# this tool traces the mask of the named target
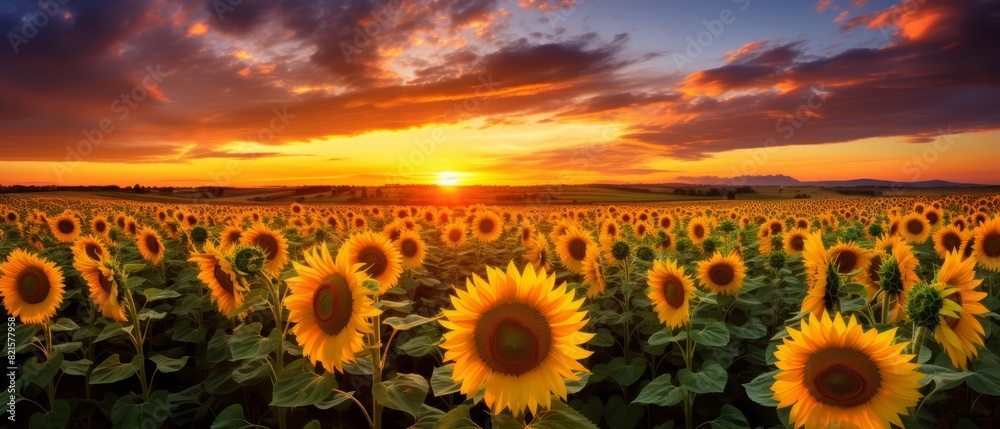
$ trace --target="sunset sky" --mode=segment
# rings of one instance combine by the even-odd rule
[[[1000,2],[972,0],[823,0],[819,1],[707,0],[659,1],[565,0],[321,1],[303,0],[166,0],[22,1],[0,0],[0,25],[8,41],[0,50],[0,184],[140,184],[158,186],[231,186],[400,183],[491,184],[669,182],[679,177],[784,174],[803,180],[871,178],[899,181],[942,179],[959,182],[1000,184]]]

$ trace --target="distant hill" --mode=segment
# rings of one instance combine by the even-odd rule
[[[680,176],[675,179],[680,182],[695,185],[758,186],[807,186],[830,187],[900,187],[923,188],[959,187],[983,187],[989,185],[960,183],[938,180],[933,180],[910,182],[897,182],[874,179],[860,179],[836,181],[802,181],[786,175],[761,175],[725,177],[711,176]]]

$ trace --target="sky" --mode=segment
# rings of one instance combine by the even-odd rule
[[[691,177],[783,174],[802,180],[884,179],[894,181],[939,180],[1000,185],[1000,171],[992,162],[1000,153],[1000,1],[974,0],[782,0],[684,0],[662,1],[560,0],[315,1],[309,0],[0,0],[0,29],[7,33],[0,49],[0,184],[230,186],[419,183],[457,184],[662,183]]]

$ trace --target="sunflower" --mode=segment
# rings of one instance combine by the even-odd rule
[[[4,221],[9,225],[15,225],[18,223],[19,217],[18,213],[12,210],[7,210],[4,214]]]
[[[657,233],[656,238],[654,242],[654,246],[657,250],[661,252],[668,253],[676,250],[676,236],[672,234],[662,230]]]
[[[880,268],[879,274],[880,284],[885,293],[880,296],[880,300],[886,299],[893,300],[889,304],[892,309],[890,322],[895,323],[905,319],[904,307],[910,290],[920,281],[916,273],[919,263],[913,253],[912,247],[904,243],[901,242],[894,244],[890,256],[885,260]]]
[[[123,306],[119,299],[120,286],[116,275],[119,271],[117,262],[109,258],[106,253],[101,255],[99,259],[94,259],[84,251],[76,252],[73,265],[87,284],[91,300],[95,303],[103,316],[118,322],[123,322],[127,321]]]
[[[805,241],[808,236],[808,232],[804,229],[796,228],[784,235],[783,240],[784,238],[783,248],[788,255],[796,255],[802,253],[805,249]]]
[[[147,227],[143,227],[136,235],[136,244],[139,251],[143,258],[151,264],[158,265],[163,258],[164,254],[164,247],[156,231]]]
[[[658,226],[663,229],[669,232],[674,226],[674,221],[672,217],[668,214],[663,214],[665,215],[660,216],[657,222]]]
[[[221,232],[220,248],[227,249],[235,245],[240,243],[244,232],[241,227],[235,226],[228,226]]]
[[[205,245],[202,253],[194,254],[187,261],[197,263],[199,271],[198,277],[211,292],[211,299],[216,305],[222,314],[229,316],[243,304],[243,292],[247,291],[238,279],[229,257],[222,249],[216,248],[210,240]]]
[[[400,253],[394,245],[383,235],[368,231],[352,235],[343,245],[340,251],[348,254],[348,263],[353,266],[360,263],[369,277],[379,282],[380,290],[384,292],[396,285],[402,272],[402,259]]]
[[[536,231],[534,226],[527,220],[523,220],[518,231],[519,238],[524,249],[530,248]]]
[[[493,211],[483,210],[478,212],[473,221],[472,226],[473,236],[478,240],[485,243],[489,243],[495,241],[500,235],[503,229],[503,223],[500,217]]]
[[[836,308],[839,298],[840,289],[843,283],[842,278],[836,267],[835,262],[832,260],[825,263],[815,275],[810,276],[807,280],[809,287],[807,294],[802,303],[801,312],[819,316],[831,312]]]
[[[871,262],[871,253],[865,249],[852,242],[846,243],[839,242],[828,250],[834,266],[835,264],[840,275],[845,275],[857,270],[863,270],[869,266]]]
[[[677,261],[668,261],[664,263],[660,260],[654,260],[653,267],[648,272],[647,288],[646,292],[660,321],[669,328],[673,329],[686,325],[690,320],[690,301],[695,295],[695,289],[692,279],[684,273],[683,269]]]
[[[343,372],[343,364],[355,362],[355,354],[363,350],[365,334],[373,333],[368,318],[377,317],[381,312],[373,307],[372,291],[362,285],[366,277],[361,264],[350,264],[347,252],[340,252],[335,261],[331,256],[326,244],[323,244],[304,253],[305,265],[293,261],[293,266],[298,276],[288,280],[289,295],[284,299],[284,307],[289,310],[289,321],[295,323],[292,330],[298,343],[303,348],[303,354],[315,364],[319,361],[328,372],[334,369]]]
[[[582,264],[582,268],[581,273],[584,277],[583,284],[588,286],[587,293],[587,297],[594,298],[601,294],[606,288],[606,280],[601,263],[600,251],[597,246],[590,246],[587,250],[587,255]]]
[[[919,391],[924,374],[918,371],[919,365],[909,361],[913,356],[901,353],[906,343],[892,344],[896,329],[881,333],[874,329],[865,331],[853,315],[847,322],[839,313],[832,317],[828,314],[812,315],[801,322],[801,329],[787,328],[789,334],[777,348],[775,355],[779,370],[771,387],[774,400],[779,401],[778,408],[791,408],[789,422],[795,429],[803,426],[810,428],[845,427],[889,429],[890,423],[903,427],[899,415],[907,413],[907,408],[916,405],[921,396]]]
[[[980,265],[990,271],[1000,271],[1000,218],[994,218],[994,219],[986,221],[979,225],[974,231],[973,255]]]
[[[456,249],[460,247],[465,243],[467,235],[465,226],[459,223],[452,223],[447,225],[442,232],[442,239],[447,247],[451,249]]]
[[[617,239],[618,235],[620,232],[620,228],[617,223],[612,219],[608,219],[602,223],[600,231],[600,237],[602,238],[606,236],[611,238],[612,240]]]
[[[830,257],[829,251],[825,247],[822,241],[821,233],[817,231],[810,234],[806,237],[804,248],[802,252],[803,258],[803,263],[806,269],[807,277],[811,276],[815,276],[825,269]]]
[[[694,218],[689,223],[687,229],[688,235],[692,242],[697,245],[704,241],[710,234],[710,227],[706,219],[702,218]]]
[[[412,269],[422,266],[426,255],[426,245],[417,231],[407,231],[400,234],[398,240],[394,242],[402,259],[402,266],[406,269]]]
[[[916,245],[924,243],[930,235],[931,231],[930,224],[927,219],[917,212],[912,212],[901,219],[899,231],[908,243]]]
[[[103,257],[108,255],[108,252],[103,243],[101,243],[95,236],[81,236],[73,243],[72,251],[74,254],[81,253],[93,260],[99,260]]]
[[[927,220],[931,230],[938,228],[942,222],[942,217],[940,211],[932,207],[928,207],[921,215]]]
[[[935,339],[947,353],[953,365],[963,371],[968,371],[968,361],[978,355],[978,349],[984,346],[985,331],[979,319],[990,311],[980,301],[986,297],[988,293],[976,290],[983,280],[975,279],[975,260],[971,259],[962,260],[962,255],[957,252],[952,252],[945,256],[945,260],[938,272],[937,281],[957,290],[946,297],[962,308],[958,317],[943,316],[940,323],[934,332]]]
[[[943,260],[947,254],[961,248],[962,240],[962,233],[960,229],[954,225],[948,225],[937,230],[933,235],[934,249]]]
[[[65,243],[71,243],[77,239],[81,232],[79,219],[71,212],[67,210],[61,214],[53,218],[49,219],[48,223],[53,236],[59,241]]]
[[[109,226],[106,220],[102,217],[94,217],[90,223],[91,231],[96,234],[107,237],[109,233]]]
[[[551,271],[552,267],[553,258],[549,253],[547,240],[542,234],[538,233],[533,241],[533,246],[525,252],[523,258],[528,262],[537,270]]]
[[[31,324],[41,324],[53,316],[63,300],[64,280],[62,270],[53,262],[20,249],[15,249],[9,255],[6,261],[0,265],[0,294],[3,298],[4,306],[12,316],[19,317],[22,323]]]
[[[509,408],[516,417],[550,407],[553,395],[565,401],[567,395],[565,380],[579,380],[577,372],[588,372],[578,361],[593,354],[579,346],[590,340],[594,335],[580,331],[589,321],[581,307],[583,299],[576,300],[564,283],[556,286],[555,275],[528,266],[519,274],[512,261],[505,271],[487,266],[487,281],[476,275],[466,283],[466,290],[458,289],[452,299],[453,309],[444,310],[440,324],[448,331],[443,334],[444,360],[456,362],[452,380],[461,384],[460,392],[470,397],[485,388],[485,402],[495,414]]]
[[[746,268],[741,258],[733,252],[724,257],[721,252],[716,252],[712,258],[698,262],[698,277],[702,286],[709,291],[725,295],[736,295],[743,286],[743,280],[746,274]]]
[[[570,271],[578,274],[582,272],[582,265],[590,248],[597,247],[591,238],[589,232],[576,227],[570,227],[559,239],[556,245],[556,252],[564,266]]]
[[[280,275],[282,268],[287,264],[289,259],[287,242],[284,236],[280,233],[271,229],[262,223],[257,222],[252,225],[250,230],[244,232],[241,243],[258,247],[265,252],[267,259],[265,266],[266,270],[276,277]]]
[[[879,289],[880,281],[879,274],[882,264],[886,257],[886,250],[876,249],[871,252],[871,261],[870,265],[855,277],[855,280],[865,285],[868,293],[868,298],[870,299],[875,296]]]

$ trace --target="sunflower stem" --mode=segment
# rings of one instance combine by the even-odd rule
[[[881,323],[885,324],[889,323],[888,317],[889,313],[889,299],[890,297],[887,291],[886,293],[883,293],[881,307]]]
[[[913,361],[919,362],[920,353],[924,339],[926,335],[927,328],[923,326],[916,326],[915,328],[913,340],[908,347],[910,350],[908,351],[914,355]]]
[[[373,317],[373,341],[370,346],[370,350],[373,366],[373,386],[382,383],[382,362],[380,354],[381,346],[381,331],[380,327],[381,321],[381,315]],[[373,421],[372,429],[381,429],[382,406],[373,394]]]
[[[687,370],[693,373],[693,359],[694,345],[691,336],[691,324],[689,321],[685,327],[686,336],[685,341],[685,346],[683,350],[685,363]],[[685,427],[688,429],[692,429],[692,416],[694,397],[693,392],[687,391],[683,404],[685,419]]]
[[[46,339],[45,351],[46,361],[50,358],[53,350],[52,347],[52,336],[51,327],[49,321],[45,320],[42,324]],[[54,411],[55,391],[53,382],[50,378],[46,386],[46,391],[48,398],[50,407],[49,411]]]

